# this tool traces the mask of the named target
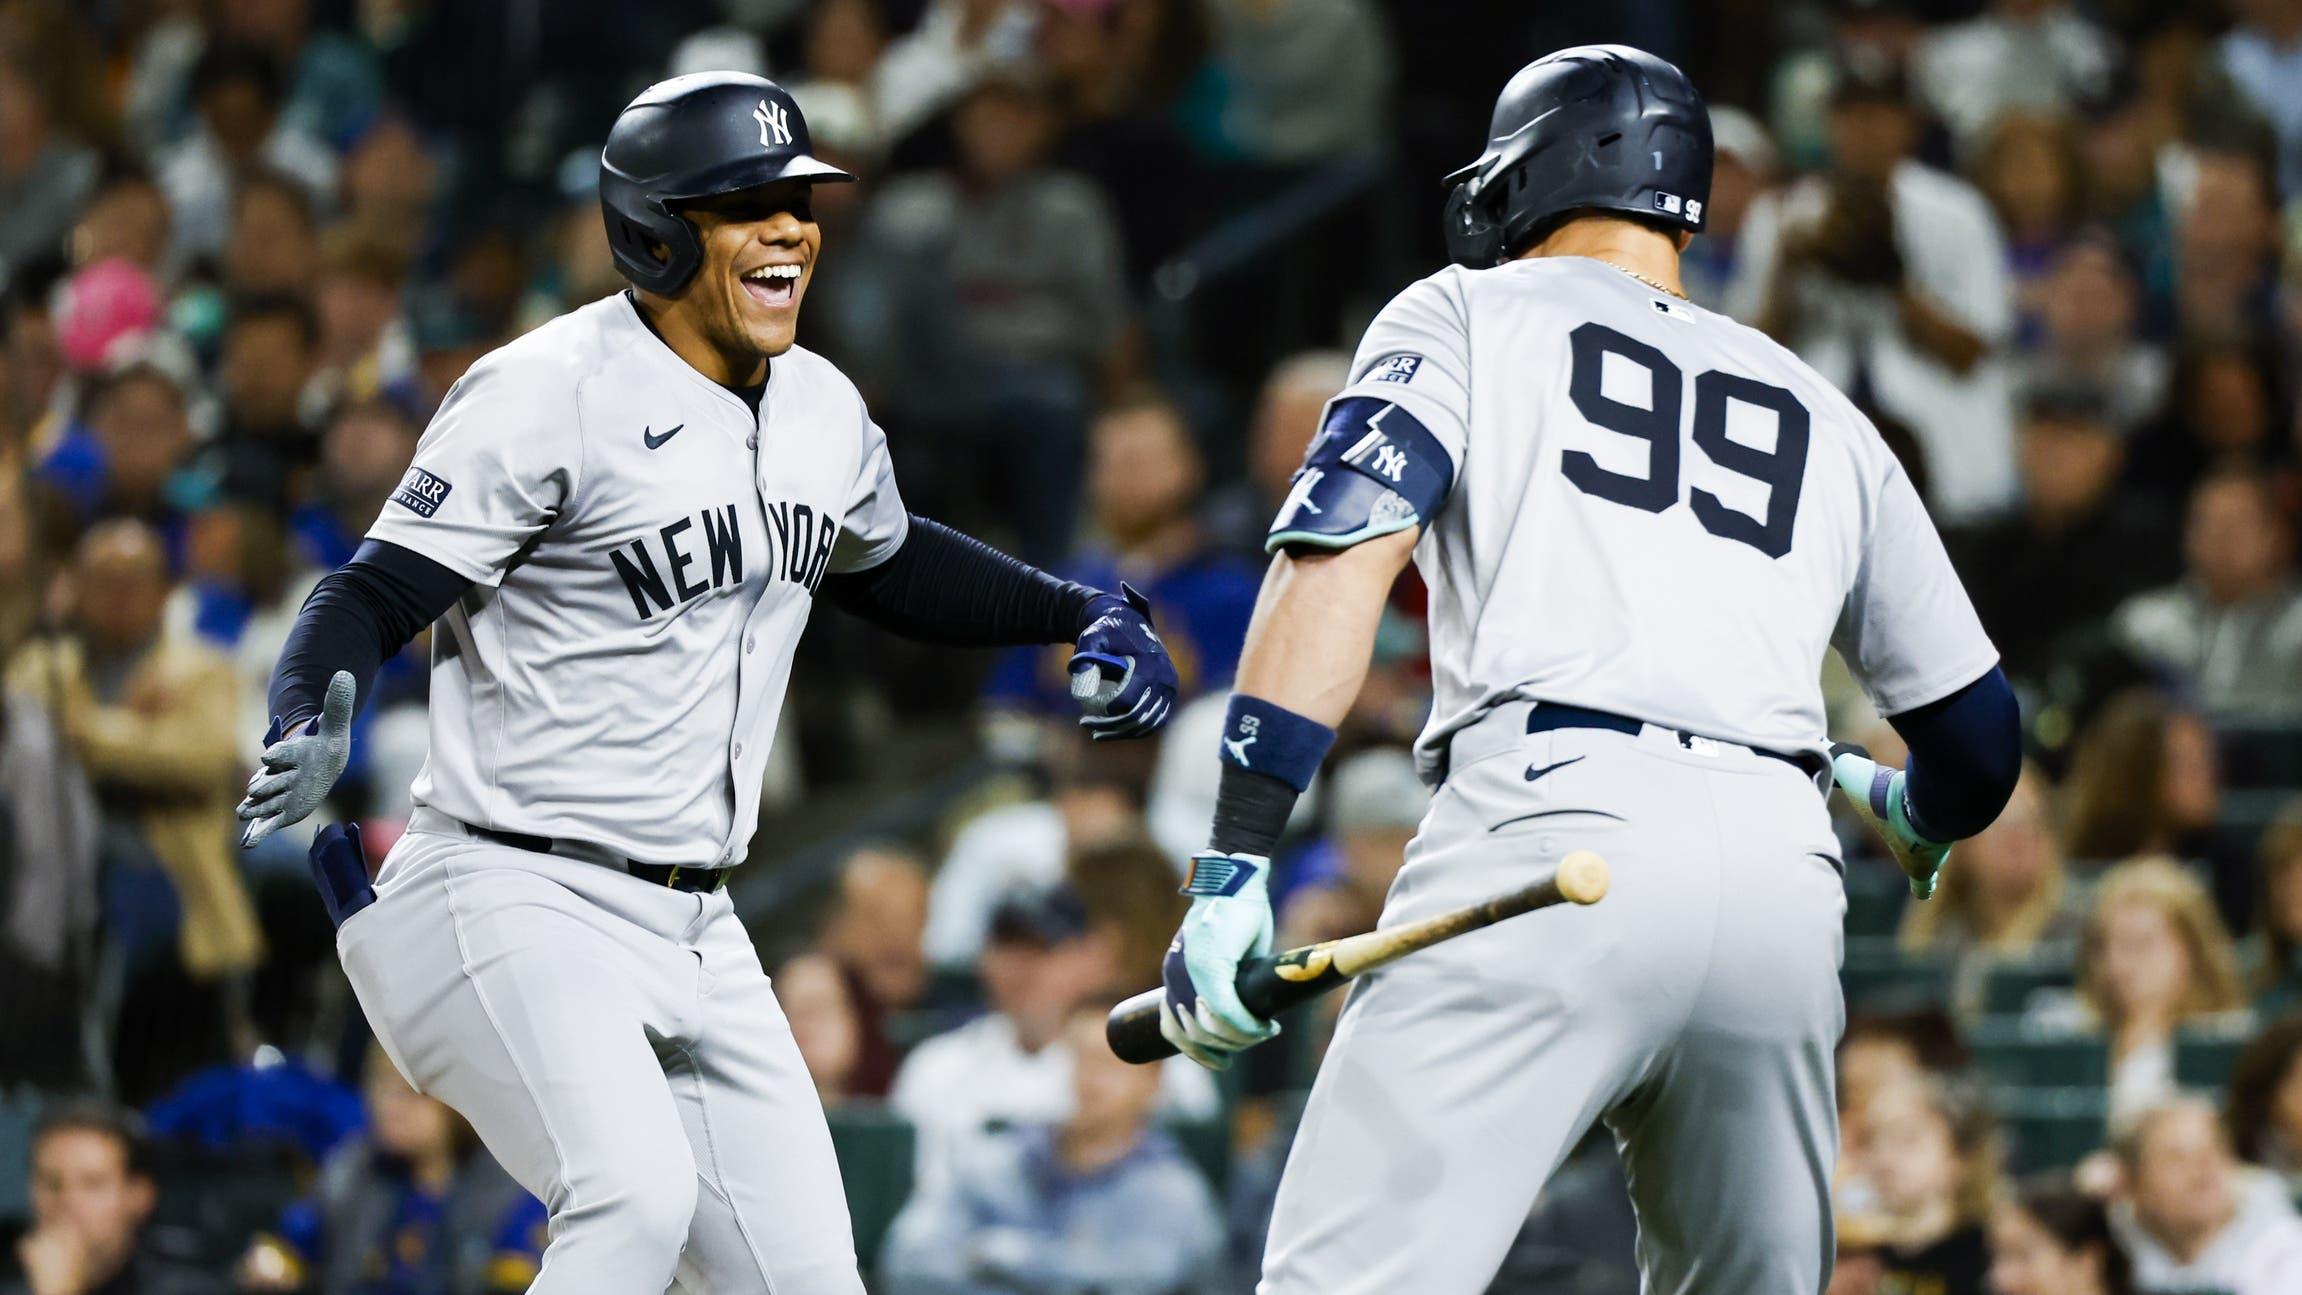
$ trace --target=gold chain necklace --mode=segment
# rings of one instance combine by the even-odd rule
[[[1682,291],[1668,286],[1637,271],[1605,259],[1594,257],[1594,259],[1657,290],[1683,300],[1692,300]]]

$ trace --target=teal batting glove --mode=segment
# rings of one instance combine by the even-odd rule
[[[1211,1070],[1227,1069],[1236,1053],[1279,1034],[1279,1024],[1256,1017],[1242,1003],[1235,987],[1241,961],[1271,953],[1275,928],[1267,893],[1268,858],[1252,855],[1211,853],[1194,856],[1184,892],[1194,897],[1163,962],[1164,1003],[1161,1018],[1161,1033],[1183,1054]]]
[[[1922,901],[1934,895],[1939,876],[1950,855],[1951,846],[1924,838],[1913,825],[1907,806],[1907,772],[1874,762],[1862,748],[1841,743],[1833,748],[1832,771],[1835,784],[1845,793],[1858,815],[1879,835],[1908,879],[1912,897]]]

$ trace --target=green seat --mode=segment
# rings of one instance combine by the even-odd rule
[[[2072,1087],[2098,1089],[2107,1086],[2109,1069],[2107,1043],[2100,1035],[2034,1027],[2017,1017],[1988,1016],[1978,1019],[1968,1030],[1968,1040],[1980,1069],[1996,1084],[2018,1087]]]
[[[891,1112],[867,1109],[847,1109],[829,1112],[828,1121],[847,1196],[857,1256],[867,1271],[874,1268],[886,1234],[909,1196],[913,1183],[917,1134],[909,1122]]]
[[[1891,936],[1849,936],[1840,977],[1850,1014],[1872,1011],[1905,1011],[1946,1005],[1949,998],[1952,965],[1947,959],[1926,955],[1909,955],[1900,950]]]
[[[1995,1015],[2019,1015],[2030,1008],[2035,997],[2043,991],[2071,989],[2075,983],[2075,970],[2070,952],[2064,950],[2025,958],[1993,959],[1984,971],[1983,1011]]]
[[[2008,1169],[2016,1175],[2066,1169],[2105,1145],[2107,1138],[2107,1094],[2099,1089],[2017,1087],[1994,1089],[1993,1102],[2007,1135]]]
[[[1847,911],[1844,930],[1849,937],[1890,936],[1897,932],[1908,896],[1907,882],[1897,868],[1854,864],[1849,867],[1846,879]]]
[[[1227,1116],[1219,1114],[1205,1119],[1171,1119],[1163,1122],[1162,1127],[1174,1139],[1181,1150],[1204,1174],[1219,1200],[1226,1190],[1231,1159],[1231,1125]]]
[[[2177,1084],[2185,1088],[2221,1090],[2226,1086],[2235,1064],[2247,1041],[2245,1034],[2225,1029],[2198,1028],[2178,1031],[2175,1041],[2175,1076]]]

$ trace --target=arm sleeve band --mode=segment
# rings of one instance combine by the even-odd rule
[[[1980,678],[1936,701],[1888,718],[1910,750],[1904,803],[1914,828],[1930,841],[1947,842],[1968,837],[1990,825],[2009,800],[2022,770],[2022,731],[2016,699],[2001,668],[1994,667]]]
[[[1453,461],[1439,441],[1404,406],[1371,397],[1349,396],[1334,401],[1265,540],[1267,552],[1298,546],[1339,550],[1431,520],[1448,496],[1454,479]]]
[[[1297,798],[1310,785],[1335,738],[1334,730],[1285,708],[1249,695],[1233,694],[1229,704],[1220,751],[1221,771],[1210,844],[1214,851],[1268,856],[1280,837]]]
[[[914,514],[903,542],[884,562],[858,571],[826,577],[820,592],[841,609],[910,639],[959,646],[991,646],[1057,643],[1073,640],[1081,631],[1087,607],[1098,591],[1056,577],[944,525]]]
[[[349,563],[323,578],[306,600],[283,647],[270,687],[269,706],[281,732],[291,729],[318,713],[328,682],[337,671],[351,671],[358,685],[359,702],[364,704],[377,668],[453,605],[474,582],[428,558],[389,541],[365,540]]]

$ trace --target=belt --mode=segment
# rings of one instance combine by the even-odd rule
[[[1525,731],[1530,735],[1562,729],[1598,729],[1636,736],[1649,726],[1648,722],[1626,716],[1584,707],[1538,701],[1529,709]],[[1811,777],[1827,770],[1827,766],[1818,755],[1788,753],[1736,743],[1726,743],[1743,747],[1755,754],[1789,764]],[[1682,747],[1692,750],[1705,743],[1726,741],[1662,725],[1653,726],[1676,736]]]
[[[474,838],[535,853],[619,863],[629,875],[649,883],[688,893],[712,893],[725,887],[728,869],[672,865],[656,865],[619,857],[593,846],[536,835],[485,828],[462,823],[466,832]]]

